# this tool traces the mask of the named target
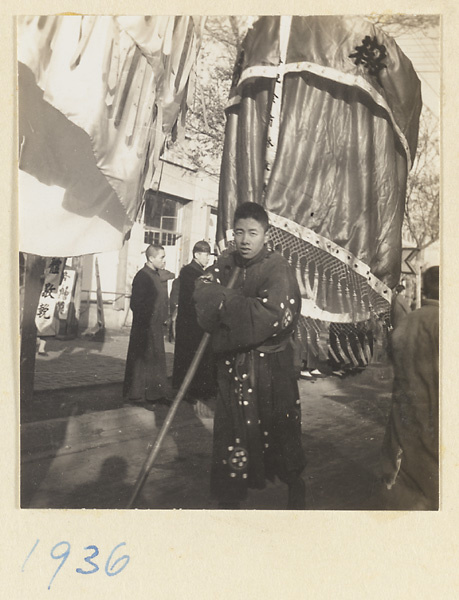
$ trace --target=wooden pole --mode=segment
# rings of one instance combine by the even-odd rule
[[[99,330],[105,330],[105,319],[104,314],[103,299],[100,280],[100,275],[99,268],[98,259],[96,256],[95,261],[95,268],[97,288],[97,324]]]
[[[422,296],[422,266],[420,262],[418,262],[416,270],[416,307],[417,309],[421,308]]]
[[[82,288],[83,256],[72,257],[72,264],[75,269],[76,273],[76,278],[74,292],[74,315],[75,319],[72,325],[72,333],[76,336],[78,335],[80,324],[81,304]]]
[[[87,334],[91,340],[96,341],[104,341],[105,337],[105,322],[103,302],[103,298],[100,280],[100,275],[99,270],[98,259],[96,256],[95,261],[96,291],[97,305],[97,322],[94,328]]]
[[[21,333],[20,368],[20,399],[21,407],[29,404],[33,399],[34,380],[36,349],[37,332],[35,320],[39,300],[43,284],[42,278],[44,271],[46,259],[44,257],[27,253],[25,257],[26,262],[25,269],[24,292],[24,300]]]
[[[171,425],[179,405],[186,393],[192,381],[201,360],[210,338],[211,334],[205,332],[185,377],[179,390],[171,406],[157,438],[143,465],[135,485],[132,495],[126,508],[131,508],[142,488],[147,478],[153,464],[159,452],[162,443]],[[239,267],[235,267],[227,287],[229,290],[234,286],[240,270]]]
[[[114,302],[114,308],[118,311],[126,311],[126,299],[125,295],[126,289],[126,285],[127,267],[128,259],[129,239],[124,244],[119,253],[116,284],[116,298]]]

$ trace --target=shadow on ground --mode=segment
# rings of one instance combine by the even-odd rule
[[[34,404],[23,411],[21,430],[21,508],[125,508],[143,464],[167,414],[168,408],[160,405],[151,410],[143,406],[135,406],[122,402],[122,384],[106,385],[38,393]],[[182,403],[164,441],[158,458],[134,507],[139,508],[202,508],[208,506],[208,470],[211,447],[211,431],[203,423],[192,406]]]
[[[38,392],[32,405],[23,410],[21,430],[21,506],[25,508],[125,508],[143,464],[167,415],[168,407],[158,406],[154,410],[122,403],[122,383]],[[307,491],[307,509],[312,510],[368,510],[381,508],[378,501],[379,455],[390,406],[392,379],[390,366],[382,364],[372,366],[358,375],[341,380],[332,378],[300,383],[304,450],[308,461],[304,474]],[[142,491],[134,507],[142,509],[213,509],[217,506],[209,497],[209,476],[212,447],[212,412],[201,403],[195,407],[182,402]],[[243,509],[281,510],[285,508],[287,496],[286,485],[269,482],[265,490],[251,490]]]

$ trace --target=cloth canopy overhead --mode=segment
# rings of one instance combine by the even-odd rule
[[[271,223],[271,243],[287,257],[296,271],[303,297],[301,326],[308,341],[319,353],[321,327],[336,323],[347,327],[389,311],[391,289],[399,281],[401,258],[401,236],[407,175],[415,155],[421,102],[420,83],[411,63],[394,41],[364,18],[335,16],[289,17],[269,16],[260,18],[246,36],[234,72],[227,111],[227,122],[220,183],[217,240],[222,248],[231,240],[234,210],[239,203],[249,201],[261,203],[268,211]],[[363,363],[368,357],[362,348]]]
[[[182,116],[182,124],[188,100],[191,94],[193,69],[201,41],[204,17],[179,16],[173,17],[43,16],[18,18],[19,102],[19,182],[20,250],[45,256],[71,256],[113,250],[121,246],[138,213],[144,190],[150,188],[165,138]]]

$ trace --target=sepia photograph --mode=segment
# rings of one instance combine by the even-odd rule
[[[382,12],[378,14],[308,15],[95,15],[57,14],[17,16],[17,171],[20,368],[20,509],[96,509],[270,511],[441,511],[439,448],[440,141],[442,15]]]

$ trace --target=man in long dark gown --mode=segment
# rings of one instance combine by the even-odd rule
[[[220,508],[238,508],[240,502],[246,498],[248,488],[264,488],[266,479],[277,477],[288,485],[289,493],[287,507],[293,509],[305,509],[305,487],[301,475],[305,462],[301,439],[301,419],[299,394],[293,362],[292,336],[300,310],[301,298],[295,274],[285,258],[267,248],[269,221],[265,211],[259,204],[248,202],[238,206],[234,218],[234,234],[237,251],[221,256],[206,274],[196,282],[194,295],[199,324],[212,334],[212,344],[217,360],[218,391],[214,423],[214,433],[211,481],[211,492],[218,499]],[[236,267],[240,270],[233,290],[226,287]]]
[[[394,369],[394,379],[392,405],[382,449],[382,469],[385,488],[383,495],[384,508],[399,510],[438,510],[439,504],[439,266],[426,269],[423,279],[423,289],[424,297],[421,308],[407,314],[393,331],[391,339],[392,357]]]
[[[176,324],[176,332],[173,375],[172,381],[174,388],[179,388],[185,376],[205,331],[198,324],[194,302],[192,297],[196,279],[203,275],[210,258],[210,245],[205,241],[198,241],[193,248],[193,260],[181,269],[178,281],[178,302]],[[215,394],[215,367],[210,346],[208,346],[188,390],[187,400],[192,403],[199,399],[207,400]]]
[[[136,402],[161,403],[168,404],[168,388],[163,330],[164,318],[165,288],[161,280],[159,270],[164,269],[165,263],[165,252],[163,247],[159,245],[150,245],[146,251],[146,264],[133,278],[130,306],[133,313],[133,319],[127,357],[123,393],[123,397],[127,400]]]

